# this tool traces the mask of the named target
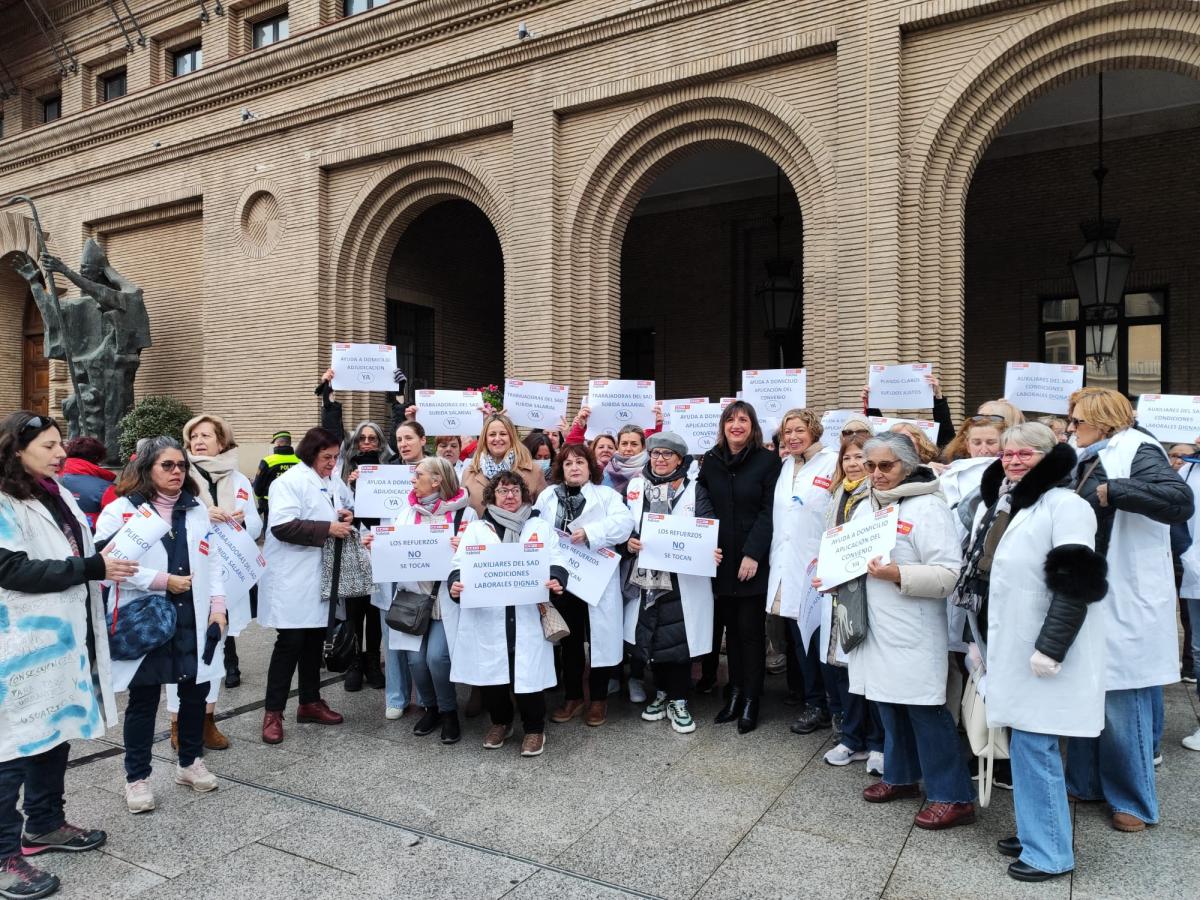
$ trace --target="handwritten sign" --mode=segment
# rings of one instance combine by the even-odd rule
[[[700,404],[709,403],[708,397],[697,397],[695,398],[686,398],[670,399],[661,401],[662,418],[663,422],[662,427],[663,431],[673,431],[672,422],[672,416],[674,407],[682,405]]]
[[[919,428],[928,440],[936,446],[939,430],[939,425],[935,421],[873,416],[867,419],[875,435],[889,431],[895,426],[901,424],[908,424]]]
[[[1084,366],[1075,365],[1020,362],[1008,362],[1006,368],[1004,398],[1023,411],[1034,411],[1046,413],[1065,414],[1069,411],[1069,397],[1083,386]]]
[[[417,390],[416,395],[417,414],[416,419],[430,435],[452,435],[477,434],[482,430],[483,416],[481,409],[483,401],[480,391],[426,390]]]
[[[1200,396],[1144,394],[1139,399],[1137,410],[1137,423],[1150,431],[1158,441],[1170,443],[1194,443],[1200,433]]]
[[[869,365],[868,382],[870,404],[877,409],[930,409],[933,404],[933,391],[925,376],[932,375],[932,367],[928,362],[896,365]]]
[[[822,536],[819,550],[816,574],[822,583],[822,590],[826,590],[866,574],[869,560],[879,556],[886,560],[897,542],[898,508],[893,505],[877,511],[872,516],[859,516],[844,524],[828,530]]]
[[[398,389],[393,376],[397,365],[395,345],[345,343],[333,343],[331,355],[331,366],[335,372],[331,385],[333,390],[382,391],[395,393]]]
[[[823,429],[821,443],[826,447],[839,450],[843,439],[841,433],[846,423],[852,419],[864,419],[863,413],[853,410],[829,410],[822,416],[821,423]]]
[[[718,535],[718,520],[648,513],[643,516],[640,533],[643,548],[638,557],[637,567],[662,571],[710,577],[716,574],[715,552]]]
[[[370,552],[373,581],[377,583],[398,582],[442,581],[451,573],[454,552],[450,542],[453,527],[447,523],[376,526],[371,529],[374,536]]]
[[[416,465],[362,465],[357,468],[358,475],[355,485],[355,514],[362,518],[394,518],[405,508],[415,475]]]
[[[599,604],[620,561],[619,554],[609,548],[592,549],[585,544],[572,543],[570,534],[556,529],[556,533],[569,575],[568,587],[571,593],[593,606]]]
[[[218,560],[223,570],[226,593],[230,596],[248,592],[260,579],[267,566],[266,560],[253,540],[242,526],[235,522],[219,523],[209,532],[201,546],[201,551],[205,552],[204,542],[208,545],[207,553]]]
[[[601,434],[616,435],[624,425],[637,425],[644,429],[654,427],[656,421],[654,409],[655,403],[655,382],[647,380],[590,380],[589,385],[588,400],[591,411],[586,434],[588,441]]]
[[[677,405],[672,413],[672,430],[685,440],[690,453],[699,456],[715,446],[719,431],[719,419],[724,408],[721,404],[702,403]]]
[[[465,546],[461,562],[461,580],[464,586],[460,601],[463,608],[499,607],[534,604],[548,601],[549,595],[546,585],[550,578],[550,549],[542,542],[499,543]]]
[[[166,535],[170,528],[170,523],[155,512],[149,505],[143,504],[127,517],[122,527],[110,542],[108,554],[115,559],[137,561]]]
[[[511,421],[518,426],[553,430],[566,415],[569,396],[568,386],[506,378],[504,394],[504,404]]]
[[[765,435],[769,435],[779,428],[784,414],[790,410],[806,407],[806,369],[746,370],[742,372],[742,390],[740,396],[754,407]]]

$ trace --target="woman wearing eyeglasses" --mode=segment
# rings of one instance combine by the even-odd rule
[[[223,570],[204,542],[210,526],[209,510],[188,491],[189,466],[182,447],[173,437],[159,437],[152,439],[117,484],[118,499],[104,509],[97,522],[96,541],[106,541],[117,534],[129,518],[146,505],[170,524],[166,535],[142,556],[138,573],[108,593],[108,613],[119,628],[121,606],[148,595],[164,595],[174,608],[176,619],[173,637],[140,658],[112,661],[114,690],[129,692],[124,729],[127,810],[135,814],[155,809],[155,800],[149,784],[154,727],[162,684],[178,686],[178,761],[174,781],[201,793],[217,789],[217,779],[205,768],[203,740],[206,700],[211,682],[220,678],[225,668],[219,643],[210,661],[203,659],[208,629],[216,624],[222,637],[228,628]]]
[[[1085,801],[1106,801],[1112,811],[1111,825],[1118,831],[1135,832],[1159,821],[1154,771],[1155,700],[1162,686],[1179,680],[1179,658],[1169,526],[1190,520],[1195,510],[1191,490],[1172,468],[1164,450],[1151,436],[1135,428],[1133,408],[1123,393],[1090,386],[1071,395],[1068,427],[1080,452],[1074,475],[1075,490],[1091,504],[1097,519],[1096,549],[1107,557],[1109,590],[1101,606],[1107,647],[1105,728],[1098,738],[1073,737],[1068,741],[1067,784],[1071,794]]]

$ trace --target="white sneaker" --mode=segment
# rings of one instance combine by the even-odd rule
[[[856,761],[860,761],[867,760],[870,755],[867,751],[853,751],[843,744],[839,743],[824,755],[824,761],[833,766],[844,766]]]
[[[385,710],[385,718],[388,720],[398,720],[403,716],[404,710],[393,706],[388,706]]]
[[[867,759],[866,770],[868,774],[878,777],[882,777],[884,773],[884,753],[877,751],[871,751]]]
[[[125,785],[125,793],[128,812],[134,814],[155,810],[155,798],[147,780],[138,780]]]
[[[659,721],[667,716],[667,696],[665,691],[657,691],[655,700],[642,711],[641,718],[646,721]]]
[[[630,702],[637,704],[645,703],[647,699],[647,695],[643,680],[631,677],[628,682],[628,694]]]
[[[1163,762],[1163,757],[1160,751],[1158,754],[1153,757],[1153,766],[1156,768],[1161,766]]]
[[[667,713],[672,729],[678,733],[683,734],[693,733],[696,729],[695,722],[688,709],[686,701],[681,700],[667,702]]]
[[[1200,729],[1199,727],[1195,733],[1187,737],[1183,738],[1181,742],[1184,747],[1190,750],[1196,751],[1200,751]]]
[[[209,792],[217,789],[218,783],[216,776],[207,770],[202,758],[197,758],[191,765],[185,768],[177,764],[175,778],[176,784],[189,786],[197,792]]]

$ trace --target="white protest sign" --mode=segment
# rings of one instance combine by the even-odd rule
[[[591,380],[589,384],[588,402],[591,412],[585,437],[589,440],[600,434],[616,435],[624,425],[636,425],[646,429],[655,427],[655,382],[651,380]]]
[[[716,443],[719,431],[719,419],[724,408],[720,403],[681,404],[673,409],[671,430],[678,434],[687,444],[689,453],[698,456],[712,448]]]
[[[376,583],[396,582],[442,581],[451,573],[454,551],[449,540],[453,537],[451,524],[441,523],[372,527],[374,537],[370,551],[372,578]]]
[[[933,404],[933,389],[925,378],[933,373],[929,363],[913,363],[896,365],[869,365],[868,382],[870,405],[878,409],[930,409]]]
[[[552,431],[566,415],[569,395],[569,386],[512,379],[505,379],[504,404],[508,416],[515,425]]]
[[[1004,398],[1021,410],[1065,415],[1069,410],[1068,401],[1071,394],[1083,387],[1084,367],[1079,365],[1019,362],[1008,362],[1006,368]]]
[[[1137,410],[1137,423],[1153,434],[1158,441],[1170,443],[1194,443],[1200,433],[1200,396],[1144,394],[1139,399]]]
[[[915,426],[920,429],[927,439],[936,446],[939,430],[939,426],[935,421],[873,416],[867,419],[875,434],[880,434],[891,430],[897,424],[907,424]]]
[[[805,579],[805,587],[798,619],[804,653],[807,652],[813,633],[817,631],[821,623],[821,613],[824,599],[820,592],[812,586],[811,581],[815,575],[817,561],[813,560],[807,567]]]
[[[550,578],[550,551],[544,542],[498,543],[465,546],[461,562],[460,577],[464,587],[460,600],[462,608],[502,607],[548,602],[549,596],[546,585]]]
[[[859,517],[823,533],[820,545],[816,573],[822,584],[823,591],[865,574],[869,560],[879,556],[886,560],[897,542],[898,508],[892,505],[875,512],[872,516]]]
[[[267,566],[267,562],[254,541],[242,526],[235,522],[217,524],[200,544],[200,552],[205,555],[214,555],[223,567],[226,594],[231,595],[247,593],[260,579]]]
[[[717,546],[718,522],[713,519],[646,513],[642,519],[640,537],[643,548],[638,557],[638,568],[710,577],[716,574],[715,550]]]
[[[482,430],[483,416],[481,409],[483,399],[480,391],[431,390],[416,390],[417,420],[429,435],[452,435],[477,434]]]
[[[793,369],[761,370],[743,370],[742,375],[742,390],[739,396],[754,407],[766,436],[780,427],[783,415],[791,409],[803,409],[806,405],[806,369]]]
[[[392,345],[344,343],[333,343],[331,355],[331,366],[335,373],[330,387],[335,390],[382,391],[394,393],[399,390],[393,376],[397,367],[396,348]]]
[[[864,415],[860,412],[853,410],[829,410],[822,416],[821,423],[823,429],[821,443],[825,446],[836,450],[840,449],[842,438],[841,432],[848,420],[855,419],[865,419]]]
[[[355,515],[361,518],[395,518],[406,505],[415,475],[416,465],[362,465],[357,468],[358,475],[355,485]]]
[[[170,522],[157,514],[149,505],[143,504],[133,512],[124,514],[123,526],[110,541],[108,555],[115,559],[137,561],[170,531]]]
[[[614,550],[604,547],[593,550],[586,545],[572,543],[570,534],[556,529],[556,533],[569,576],[568,591],[594,607],[599,604],[621,558]]]
[[[672,431],[672,413],[675,406],[708,403],[708,397],[698,397],[696,398],[688,398],[670,399],[661,401],[662,419],[662,431]]]

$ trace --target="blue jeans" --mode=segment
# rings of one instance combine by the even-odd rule
[[[868,700],[862,695],[851,693],[848,687],[848,670],[840,667],[828,667],[833,676],[825,681],[830,691],[837,690],[844,712],[841,743],[852,751],[884,752],[884,731],[876,703]]]
[[[65,775],[70,747],[67,741],[34,756],[14,758],[0,763],[0,861],[20,853],[20,838],[23,819],[17,808],[18,794],[24,785],[24,820],[26,832],[32,836],[39,836],[56,830],[65,823],[64,805]]]
[[[1153,726],[1153,757],[1158,757],[1160,753],[1161,740],[1165,725],[1165,716],[1163,686],[1158,686],[1151,689],[1152,720]]]
[[[828,710],[829,704],[823,679],[818,648],[820,631],[815,631],[807,648],[803,646],[798,620],[786,619],[787,626],[792,635],[795,652],[794,657],[798,665],[803,684],[802,689],[805,706]]]
[[[946,706],[897,704],[878,702],[877,706],[884,729],[885,782],[890,785],[915,784],[924,779],[926,796],[930,802],[951,803],[973,802],[974,791],[953,719]]]
[[[403,710],[407,707],[412,691],[412,682],[406,657],[406,651],[389,649],[387,645],[388,629],[384,621],[383,628],[383,652],[384,658],[386,706]],[[385,613],[382,609],[379,613],[382,621]]]
[[[443,713],[455,712],[457,708],[456,690],[450,679],[451,661],[443,621],[432,620],[422,642],[422,648],[417,651],[405,651],[411,676],[417,692],[418,703],[425,708],[434,708]]]
[[[1022,846],[1021,861],[1043,872],[1062,873],[1074,868],[1072,845],[1072,824],[1058,736],[1023,731],[1013,728],[1010,733],[1010,751],[1014,802],[1018,836]]]
[[[1158,808],[1153,761],[1153,693],[1161,688],[1150,687],[1106,692],[1104,730],[1098,738],[1068,738],[1066,780],[1069,793],[1083,800],[1107,802],[1113,811],[1132,815],[1149,824],[1158,823]]]
[[[1185,598],[1189,614],[1189,619],[1192,624],[1191,633],[1191,644],[1193,667],[1193,674],[1198,678],[1197,693],[1200,697],[1200,598]]]

